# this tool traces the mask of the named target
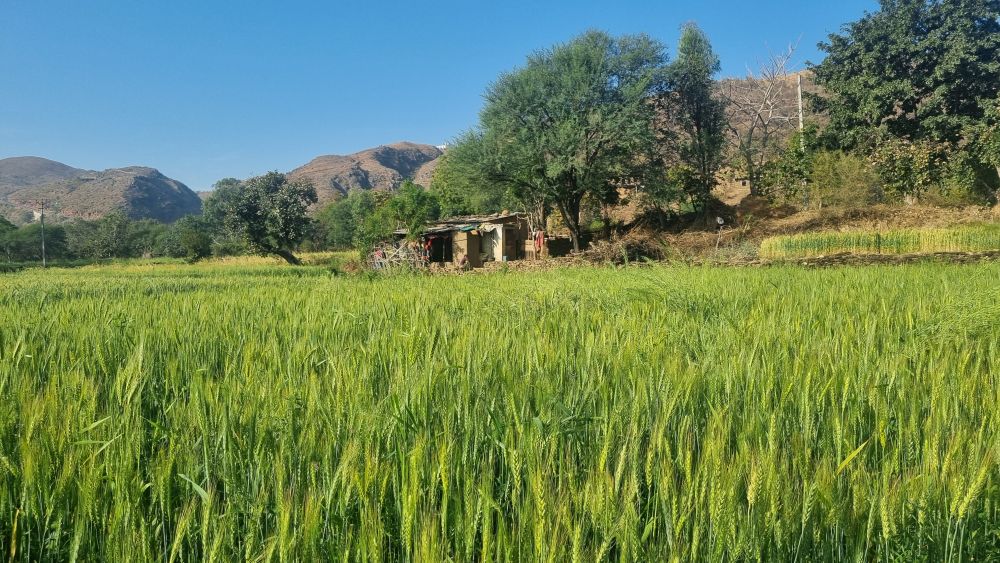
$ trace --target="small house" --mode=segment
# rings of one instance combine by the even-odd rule
[[[441,220],[427,226],[421,236],[420,242],[426,258],[431,263],[450,263],[461,266],[463,257],[467,257],[468,264],[472,267],[479,267],[488,262],[501,262],[525,259],[525,250],[532,239],[532,234],[527,220],[522,213],[503,213],[501,214],[454,217]],[[405,229],[393,231],[398,240],[406,237],[409,232]]]

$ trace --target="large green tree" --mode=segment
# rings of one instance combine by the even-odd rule
[[[585,196],[604,202],[614,197],[616,182],[626,178],[643,180],[657,163],[642,156],[652,154],[655,141],[653,122],[655,107],[649,100],[664,88],[667,59],[663,45],[644,35],[613,37],[599,31],[590,31],[568,42],[530,55],[525,66],[503,75],[488,88],[475,141],[480,143],[486,178],[503,184],[529,205],[542,201],[558,209],[571,235],[575,249],[580,250],[582,230],[579,212]]]
[[[204,201],[203,208],[203,215],[216,230],[224,226],[225,218],[228,209],[233,206],[238,198],[241,187],[241,183],[238,179],[229,177],[221,179],[214,184],[210,196]]]
[[[497,181],[493,178],[489,168],[482,166],[490,160],[490,155],[484,154],[482,136],[476,132],[467,132],[456,139],[446,150],[435,170],[430,186],[430,191],[438,198],[443,216],[450,216],[498,212],[511,203],[515,203],[503,181]]]
[[[828,93],[818,100],[830,117],[829,128],[843,146],[849,148],[867,143],[877,131],[896,138],[956,143],[963,139],[965,130],[981,121],[990,102],[1000,93],[1000,0],[881,0],[880,9],[844,26],[840,33],[832,34],[820,47],[827,55],[822,62],[812,67],[817,82]]]
[[[206,203],[206,209],[215,220],[220,220],[226,229],[243,239],[251,250],[258,253],[276,255],[295,266],[301,262],[291,251],[304,239],[312,221],[306,210],[318,199],[314,188],[310,183],[289,182],[283,173],[271,172],[264,175],[248,179],[237,186],[227,185],[217,193],[213,192]]]
[[[992,167],[998,178],[1000,180],[1000,96],[992,102],[987,104],[986,118],[977,129],[975,136],[975,143],[978,159],[986,166]],[[1000,182],[998,181],[994,198],[995,203],[1000,203]]]
[[[419,185],[407,180],[400,187],[391,199],[387,200],[384,210],[395,223],[401,227],[406,228],[411,238],[417,238],[423,233],[427,223],[440,217],[440,204],[436,196]]]
[[[190,261],[194,261],[210,256],[212,251],[212,231],[204,215],[187,215],[175,221],[163,235],[160,240],[159,252],[163,255],[180,258],[185,258]]]
[[[375,206],[363,214],[358,214],[355,219],[357,222],[354,234],[354,246],[364,254],[368,253],[379,243],[391,238],[394,230],[405,227],[409,239],[418,240],[425,230],[427,223],[440,217],[440,205],[436,196],[412,181],[405,181],[395,193],[377,195],[371,200]]]
[[[660,121],[662,134],[668,141],[665,146],[670,153],[666,158],[675,160],[674,166],[688,167],[692,181],[682,186],[697,206],[702,207],[709,199],[716,182],[716,174],[721,164],[725,137],[725,109],[723,103],[716,94],[714,76],[721,70],[719,59],[714,52],[706,34],[692,22],[683,26],[676,58],[669,66],[667,72],[669,92],[660,98],[663,116]]]
[[[124,211],[117,210],[106,215],[97,222],[93,238],[90,242],[91,252],[91,257],[100,259],[115,258],[125,258],[130,256],[130,240],[131,221]]]
[[[316,233],[317,243],[328,248],[339,249],[351,248],[356,246],[355,236],[367,217],[374,213],[378,204],[377,192],[359,189],[350,191],[347,196],[328,203],[316,216],[317,226]]]

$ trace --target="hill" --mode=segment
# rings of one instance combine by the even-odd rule
[[[27,187],[37,186],[69,179],[86,172],[55,161],[37,157],[14,157],[12,158],[0,159],[0,198]]]
[[[410,179],[425,186],[429,185],[430,178],[439,157],[443,154],[442,150],[434,146],[407,142],[401,142],[365,150],[349,155],[332,155],[320,156],[288,173],[290,180],[310,180],[316,188],[320,203],[346,194],[353,189],[370,189],[388,191],[398,188],[403,181]]]
[[[63,218],[97,219],[115,210],[121,210],[134,219],[149,218],[169,222],[188,214],[198,213],[201,209],[201,199],[184,184],[168,177],[153,168],[137,166],[105,170],[100,172],[77,169],[58,162],[36,157],[18,157],[0,160],[0,205],[8,215],[27,212],[35,208],[38,201],[44,201],[51,214]]]

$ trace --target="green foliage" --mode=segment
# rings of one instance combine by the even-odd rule
[[[262,254],[273,254],[281,257],[291,264],[300,263],[291,251],[304,239],[311,225],[311,220],[307,213],[308,207],[317,201],[315,189],[309,183],[288,182],[286,176],[275,171],[261,176],[251,178],[237,185],[225,180],[226,185],[218,186],[206,203],[206,214],[209,220],[218,221],[228,230],[244,241],[250,250]]]
[[[667,74],[668,94],[662,98],[667,118],[662,126],[664,135],[671,141],[667,144],[685,168],[694,172],[693,179],[682,187],[696,207],[702,207],[709,201],[722,160],[725,137],[725,116],[724,103],[714,94],[715,84],[713,77],[720,71],[720,62],[704,32],[692,23],[683,26],[676,59],[668,66]]]
[[[615,196],[614,182],[626,178],[642,179],[663,172],[650,157],[655,150],[651,96],[663,88],[667,61],[662,45],[644,35],[615,37],[592,30],[564,44],[532,54],[524,67],[502,75],[488,89],[478,131],[474,133],[480,157],[482,176],[505,189],[531,209],[543,204],[557,207],[572,236],[575,248],[579,248],[581,231],[580,219],[581,203],[586,195],[600,201],[611,201]]]
[[[408,229],[410,239],[419,238],[428,222],[438,219],[441,214],[441,206],[437,195],[410,181],[405,181],[395,193],[389,193],[358,190],[353,191],[346,197],[329,204],[317,215],[317,235],[327,247],[336,249],[355,248],[365,255],[377,244],[392,238],[393,231],[401,228]]]
[[[891,194],[908,199],[930,196],[934,201],[973,202],[995,201],[1000,187],[1000,160],[994,144],[996,119],[994,106],[1000,95],[1000,3],[995,0],[964,0],[950,3],[926,0],[884,0],[879,10],[845,26],[841,33],[831,35],[828,42],[820,45],[828,56],[813,68],[817,82],[827,94],[816,98],[819,107],[829,115],[829,132],[844,148],[858,148],[872,155]]]
[[[797,131],[789,140],[786,148],[779,158],[766,166],[762,179],[762,193],[780,199],[789,200],[793,199],[808,189],[807,185],[812,179],[817,153],[820,149],[816,126],[811,126],[801,131]]]
[[[159,253],[162,241],[169,229],[167,225],[151,219],[133,220],[128,224],[128,243],[127,256],[133,256],[150,257]]]
[[[927,140],[913,142],[889,137],[878,144],[872,154],[873,161],[882,178],[884,185],[889,192],[901,197],[917,198],[941,183],[947,163],[947,146]]]
[[[807,208],[821,208],[825,206],[838,206],[845,207],[866,205],[883,201],[885,197],[883,183],[879,174],[868,160],[855,154],[829,150],[821,150],[812,156],[808,179],[803,187],[802,196],[803,206]]]
[[[922,139],[953,143],[962,139],[964,129],[983,120],[986,102],[995,100],[1000,92],[1000,3],[995,0],[963,0],[955,2],[941,2],[926,0],[883,0],[879,10],[845,26],[840,34],[831,34],[828,41],[820,45],[827,57],[813,68],[817,82],[829,93],[819,101],[830,117],[830,129],[846,147],[869,144],[873,130],[880,130],[892,137],[914,141]]]
[[[647,183],[642,187],[641,196],[641,201],[645,208],[656,212],[661,220],[664,221],[675,215],[678,208],[677,203],[682,202],[701,192],[704,186],[700,172],[684,164],[678,164],[669,167],[661,180]]]
[[[982,183],[986,190],[993,188],[992,199],[992,204],[1000,204],[1000,95],[997,99],[985,104],[986,120],[970,128],[967,132],[967,137],[972,140],[972,151],[978,161],[991,170],[985,171],[986,178]],[[981,169],[977,169],[981,175],[985,172]]]
[[[816,126],[808,126],[793,135],[781,157],[767,166],[763,179],[763,192],[776,201],[800,205],[804,209],[817,209],[830,206],[852,206],[868,204],[883,200],[883,182],[871,163],[865,158],[856,154],[825,148]]]
[[[327,204],[316,216],[318,241],[324,246],[334,249],[345,249],[355,247],[355,237],[359,228],[370,215],[375,212],[378,201],[373,192],[366,190],[352,190],[347,196]]]
[[[496,213],[505,208],[515,207],[518,202],[502,182],[496,182],[488,172],[489,154],[484,154],[485,148],[482,136],[470,131],[456,139],[447,149],[436,168],[431,183],[430,190],[437,198],[440,204],[442,217],[452,216]]]
[[[42,226],[38,223],[27,224],[19,228],[8,222],[4,221],[0,226],[0,258],[7,262],[40,262],[42,258]],[[68,252],[65,229],[57,225],[47,225],[44,230],[46,258],[51,259],[64,258],[68,256]]]
[[[193,260],[209,256],[215,249],[217,255],[244,254],[247,249],[245,244],[232,240],[232,235],[218,229],[206,218],[201,216],[185,216],[170,226],[151,219],[132,220],[120,210],[93,221],[79,220],[45,225],[46,254],[48,258],[79,262],[146,257],[181,257]],[[3,221],[0,225],[0,258],[10,262],[36,262],[41,260],[41,225],[31,224],[19,228]]]
[[[213,186],[211,194],[203,203],[203,214],[210,224],[224,228],[228,209],[236,205],[239,198],[241,181],[235,178],[225,178],[216,182]]]
[[[996,99],[987,105],[987,119],[981,133],[980,142],[980,149],[985,162],[990,165],[998,168],[998,173],[1000,173],[1000,94]]]
[[[163,255],[176,258],[184,258],[190,261],[194,261],[205,258],[211,255],[213,242],[211,227],[205,217],[201,216],[188,215],[179,219],[171,226],[161,239],[160,251]]]
[[[64,224],[67,235],[67,244],[70,255],[76,258],[94,259],[94,240],[97,235],[97,222],[77,219]]]
[[[385,209],[384,205],[368,216],[360,222],[355,232],[354,241],[355,248],[364,256],[371,252],[378,244],[393,239],[392,233],[396,228],[397,223]]]
[[[85,250],[85,256],[98,259],[119,258],[129,257],[131,253],[129,241],[129,235],[131,220],[123,211],[115,211],[98,220],[92,233],[92,238],[78,245]]]
[[[429,192],[422,187],[410,181],[405,181],[385,205],[384,210],[396,223],[408,231],[408,238],[415,240],[421,237],[427,222],[440,218],[440,204],[434,194]]]
[[[968,204],[981,203],[994,196],[994,191],[1000,186],[995,169],[983,162],[982,154],[976,154],[977,147],[971,144],[956,149],[947,143],[926,140],[911,141],[893,138],[884,138],[871,152],[870,158],[879,174],[887,192],[887,196],[908,201],[919,200],[936,204]]]
[[[5,274],[0,287],[0,519],[4,558],[15,561],[678,561],[984,561],[1000,551],[1000,456],[1000,401],[995,382],[1000,365],[1000,263],[959,266],[928,264],[891,268],[710,268],[574,269],[501,275],[370,278],[331,275],[324,267],[118,266]]]
[[[369,252],[379,243],[391,239],[393,231],[401,228],[407,230],[407,238],[411,240],[419,239],[428,222],[440,217],[440,205],[435,195],[416,184],[406,180],[395,193],[376,198],[374,208],[363,217],[355,232],[354,240],[355,246],[363,255]]]

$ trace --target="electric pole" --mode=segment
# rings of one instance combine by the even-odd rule
[[[43,268],[47,267],[45,243],[45,232],[44,215],[46,206],[46,202],[43,200],[36,200],[30,203],[39,208],[39,218],[41,230],[41,250],[42,264]]]
[[[41,242],[42,264],[43,268],[47,267],[46,255],[45,244],[45,235],[44,216],[45,208],[44,203],[41,208],[40,215],[41,237]]]
[[[804,138],[802,134],[804,127],[804,117],[802,97],[802,87],[801,72],[797,74],[797,91],[798,113],[798,124],[800,135],[800,148],[804,151],[805,149]]]

